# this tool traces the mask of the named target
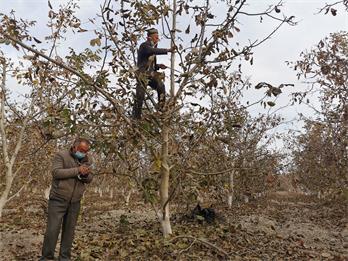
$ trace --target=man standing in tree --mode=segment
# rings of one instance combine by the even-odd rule
[[[153,28],[147,31],[147,41],[141,44],[138,51],[138,57],[137,61],[138,71],[138,76],[136,90],[136,94],[133,111],[133,117],[136,119],[141,119],[141,115],[143,102],[145,98],[145,90],[148,84],[152,88],[156,90],[158,94],[158,109],[162,109],[164,105],[165,101],[165,87],[163,81],[163,74],[156,71],[160,69],[165,69],[168,67],[163,64],[157,64],[156,59],[156,55],[163,55],[169,52],[174,52],[175,48],[173,47],[169,49],[157,48],[157,45],[159,41],[159,37],[157,29]]]
[[[54,254],[60,230],[62,230],[59,256],[58,260],[63,261],[71,260],[71,249],[73,241],[75,228],[80,210],[80,201],[85,190],[85,184],[91,182],[93,177],[91,171],[92,160],[87,154],[90,148],[90,140],[83,138],[77,138],[69,150],[58,152],[54,157],[52,163],[52,174],[53,176],[48,205],[48,215],[47,226],[43,244],[41,261],[46,260],[54,260]]]

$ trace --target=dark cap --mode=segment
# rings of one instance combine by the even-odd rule
[[[149,36],[153,34],[158,34],[158,30],[155,28],[150,28],[152,29],[148,29],[147,32],[147,36]]]

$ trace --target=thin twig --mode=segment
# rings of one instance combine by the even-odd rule
[[[20,193],[32,180],[32,178],[30,178],[18,191],[6,200],[6,204],[7,203],[10,201]]]
[[[188,238],[189,239],[203,243],[203,244],[212,248],[216,250],[222,254],[226,257],[227,257],[228,259],[229,255],[226,251],[219,247],[205,240],[205,239],[193,237],[194,236],[185,235],[183,236],[177,236],[171,239],[170,242],[174,241],[178,239]]]

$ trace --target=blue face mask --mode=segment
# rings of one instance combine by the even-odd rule
[[[80,160],[82,159],[87,155],[85,153],[78,151],[77,150],[74,154],[76,158]]]

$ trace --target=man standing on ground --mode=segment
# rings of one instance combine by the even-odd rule
[[[92,182],[92,177],[91,168],[92,162],[91,158],[87,155],[90,148],[90,140],[83,138],[77,138],[69,150],[58,152],[54,157],[52,163],[52,174],[53,176],[48,205],[48,215],[47,226],[43,244],[41,261],[54,259],[54,254],[60,230],[62,230],[59,256],[59,261],[68,261],[71,257],[71,249],[73,241],[75,228],[80,210],[80,201],[85,190],[85,184]]]
[[[133,118],[137,119],[141,119],[141,115],[143,102],[145,98],[145,90],[148,84],[152,88],[156,90],[158,95],[158,109],[162,109],[164,105],[165,101],[165,87],[163,81],[163,77],[161,73],[157,72],[160,69],[165,69],[168,67],[163,64],[157,64],[156,55],[163,55],[169,52],[174,52],[175,48],[166,49],[162,48],[156,48],[159,41],[159,37],[157,29],[153,28],[147,31],[147,41],[141,44],[138,51],[137,65],[138,69],[137,83],[136,90],[136,94],[133,111]]]

